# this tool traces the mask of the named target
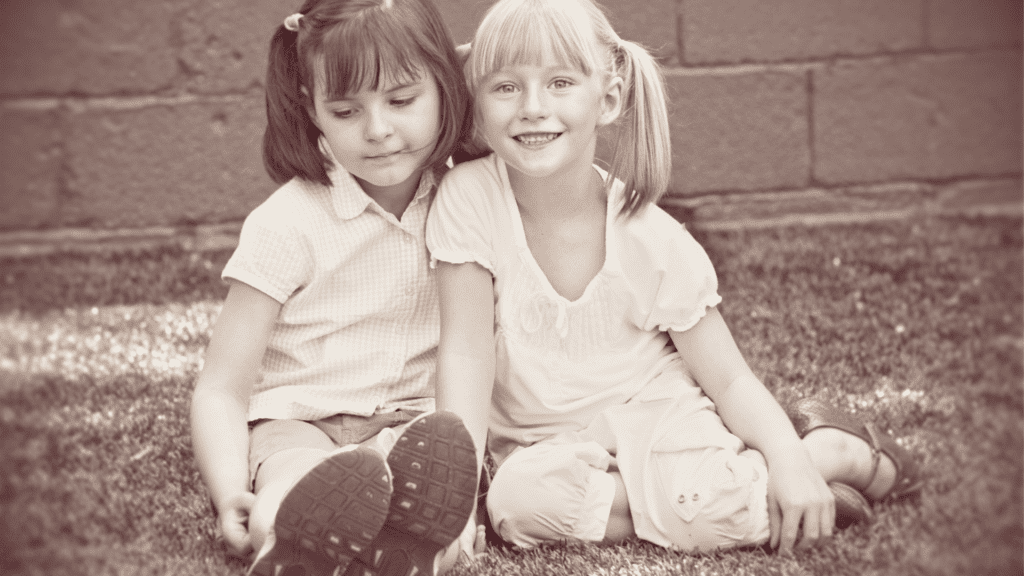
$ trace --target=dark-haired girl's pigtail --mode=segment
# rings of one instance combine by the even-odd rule
[[[326,163],[318,145],[319,130],[312,122],[307,111],[312,98],[302,93],[302,67],[298,52],[298,42],[299,32],[290,30],[281,24],[275,32],[270,43],[266,81],[266,97],[267,127],[263,141],[263,158],[264,166],[271,178],[278,183],[284,183],[297,176],[329,186],[331,182],[325,168]]]

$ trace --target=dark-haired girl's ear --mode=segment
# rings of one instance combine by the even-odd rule
[[[318,124],[314,100],[305,86],[301,86],[300,89],[304,99],[306,113],[310,120],[316,127],[322,131],[322,129]]]

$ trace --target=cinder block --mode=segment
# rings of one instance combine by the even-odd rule
[[[809,115],[806,72],[794,70],[762,70],[745,72],[675,71],[667,75],[672,127],[673,173],[670,191],[679,194],[713,191],[766,189],[803,186],[809,181],[810,169],[808,119]]]
[[[677,56],[678,49],[677,34],[676,0],[647,0],[640,2],[625,0],[600,0],[599,4],[604,7],[611,23],[621,37],[641,44],[659,58],[670,61]],[[435,2],[449,26],[456,43],[470,42],[480,22],[489,7],[494,4],[494,0],[445,0]]]
[[[479,24],[487,10],[493,4],[495,0],[443,0],[434,2],[447,24],[456,44],[466,43],[471,41]]]
[[[265,80],[268,48],[272,34],[288,15],[298,10],[301,4],[298,0],[202,0],[191,3],[184,9],[179,22],[181,48],[180,57],[181,68],[187,76],[184,83],[188,91],[200,93],[221,93],[244,90],[253,86],[264,86]]]
[[[95,94],[138,93],[166,88],[177,73],[175,49],[171,45],[172,6],[170,2],[138,2],[134,0],[79,0],[72,2],[57,0],[5,2],[0,25],[0,93],[7,95],[55,95],[73,93]]]
[[[683,61],[694,64],[746,62],[766,62],[813,59],[838,55],[858,55],[901,51],[923,47],[924,41],[924,0],[681,0],[683,29]]]
[[[64,225],[110,228],[221,222],[241,219],[276,188],[262,169],[261,144],[265,121],[264,104],[260,96],[212,102],[200,102],[142,107],[134,110],[93,109],[81,111],[71,117],[67,148],[70,169],[69,196],[62,207],[59,221]]]
[[[1020,45],[1022,40],[1022,2],[1018,0],[929,0],[928,25],[929,43],[932,47],[941,49],[986,47]]]
[[[935,55],[839,62],[814,72],[814,123],[815,177],[829,183],[876,181],[897,178],[939,179],[964,176],[1020,174],[1022,158],[1022,91],[1021,54],[1014,50]]]
[[[601,4],[606,10],[609,20],[617,32],[622,38],[639,43],[660,59],[671,64],[679,61],[677,0],[647,0],[643,2],[628,0],[602,0]]]
[[[18,110],[0,107],[0,230],[26,229],[40,227],[53,221],[59,201],[61,164],[59,117],[55,111]]]

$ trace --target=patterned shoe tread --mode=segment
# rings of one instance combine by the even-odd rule
[[[359,561],[353,562],[347,574],[386,576],[425,576],[432,574],[434,559],[438,552],[456,539],[466,525],[473,508],[477,484],[477,470],[474,442],[458,416],[448,412],[435,412],[412,423],[400,437],[388,458],[393,477],[394,491],[386,524],[372,544],[369,553],[360,556]]]
[[[361,448],[332,455],[300,479],[285,496],[277,513],[274,526],[275,542],[271,550],[257,560],[249,573],[258,576],[329,576],[342,573],[355,556],[365,551],[386,521],[392,491],[387,466],[382,457],[372,450]]]

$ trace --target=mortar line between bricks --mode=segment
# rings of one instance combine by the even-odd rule
[[[816,186],[818,183],[816,177],[816,169],[817,157],[815,143],[816,134],[815,113],[815,70],[812,68],[806,71],[807,122],[807,144],[809,159],[807,181],[810,186]]]
[[[772,71],[798,71],[809,68],[846,63],[887,62],[918,57],[932,58],[992,54],[1021,54],[1021,45],[1001,45],[982,47],[935,49],[929,48],[911,49],[903,51],[881,52],[860,55],[854,54],[841,54],[824,55],[816,58],[792,59],[753,62],[749,61],[732,62],[714,61],[703,63],[695,63],[665,68],[666,75],[733,74],[753,73]]]
[[[243,94],[215,95],[198,95],[189,94],[176,96],[79,96],[34,98],[26,97],[2,101],[2,107],[12,110],[37,111],[46,111],[64,107],[74,110],[135,110],[160,106],[174,106],[201,103],[233,103],[245,101],[252,96]]]
[[[25,232],[0,232],[0,258],[29,258],[61,253],[78,254],[104,252],[136,252],[142,250],[180,249],[191,252],[205,252],[235,249],[242,222],[233,222],[213,225],[202,225],[186,229],[169,227],[105,230],[71,229]],[[776,228],[795,226],[821,226],[851,224],[940,216],[1024,217],[1024,203],[982,203],[952,208],[922,206],[856,211],[791,214],[763,217],[742,215],[715,220],[691,221],[685,223],[688,228],[707,231]],[[674,206],[687,207],[686,203],[667,198],[664,204],[669,210]]]
[[[676,0],[676,26],[677,60],[682,67],[686,61],[685,38],[685,20],[686,0]]]
[[[678,202],[699,204],[725,198],[765,198],[781,194],[798,194],[808,192],[840,192],[854,190],[879,190],[884,191],[890,189],[936,189],[964,184],[979,183],[1021,182],[1023,173],[1017,172],[987,174],[965,174],[947,178],[921,179],[894,179],[841,182],[817,182],[804,187],[778,187],[754,189],[726,188],[704,190],[688,194],[667,192],[663,198]]]

